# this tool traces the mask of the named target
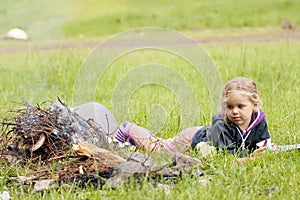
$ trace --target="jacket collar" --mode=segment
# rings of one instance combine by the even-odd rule
[[[241,130],[239,126],[236,126],[242,134],[244,138],[245,137],[256,127],[265,119],[265,115],[263,111],[259,109],[257,112],[253,113],[251,119],[250,124],[246,131]]]
[[[251,118],[250,125],[247,130],[248,131],[249,131],[253,129],[265,119],[265,113],[261,110],[256,111],[258,112],[253,113]]]

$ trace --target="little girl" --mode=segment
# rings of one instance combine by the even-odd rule
[[[115,139],[122,143],[128,142],[145,150],[155,151],[156,150],[166,150],[172,152],[176,151],[183,152],[190,151],[191,149],[198,149],[204,146],[214,146],[219,151],[223,150],[233,154],[237,154],[241,157],[256,152],[262,151],[269,145],[271,140],[268,130],[264,112],[259,107],[261,103],[255,83],[251,80],[247,78],[235,78],[227,83],[223,90],[220,102],[219,116],[213,116],[211,126],[191,127],[184,130],[173,138],[168,139],[164,139],[157,137],[148,130],[132,123],[126,122],[121,123],[115,136]]]

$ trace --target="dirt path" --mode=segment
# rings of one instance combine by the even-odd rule
[[[200,44],[222,44],[245,43],[277,42],[284,41],[300,41],[300,31],[295,31],[291,30],[289,31],[285,31],[278,33],[266,34],[246,35],[232,36],[216,37],[212,37],[194,38],[194,40]],[[96,42],[68,42],[70,43],[64,42],[47,44],[29,45],[5,46],[0,47],[0,53],[8,53],[27,52],[44,51],[64,49],[73,48],[94,48],[100,43],[95,41]]]
[[[300,32],[298,31],[288,31],[284,32],[269,34],[264,34],[250,35],[234,36],[230,36],[215,38],[217,37],[207,38],[200,38],[196,39],[197,42],[205,44],[209,44],[228,43],[251,43],[270,42],[290,41],[300,41]]]

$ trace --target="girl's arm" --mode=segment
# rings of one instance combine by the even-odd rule
[[[231,154],[234,154],[236,149],[236,142],[235,138],[231,132],[230,128],[226,125],[223,119],[219,118],[215,118],[213,125],[212,125],[208,131],[208,141],[209,141],[218,149],[216,150],[227,151]]]
[[[252,153],[250,157],[245,157],[236,159],[238,160],[236,161],[240,164],[246,161],[250,160],[254,160],[261,157],[260,156],[260,155],[267,150],[271,150],[273,152],[275,152],[275,149],[273,147],[276,145],[273,143],[271,144],[272,148],[273,149],[268,148],[270,147],[264,146],[263,146],[257,149]]]

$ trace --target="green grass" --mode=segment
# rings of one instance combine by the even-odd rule
[[[11,26],[20,26],[27,30],[32,40],[27,42],[11,41],[0,41],[0,48],[28,47],[32,48],[65,40],[78,42],[77,38],[82,34],[82,41],[93,41],[106,38],[112,34],[142,26],[159,26],[180,30],[194,37],[209,37],[214,36],[218,37],[256,33],[280,32],[278,25],[284,18],[299,25],[299,1],[264,0],[259,2],[230,0],[226,1],[171,1],[111,1],[107,4],[97,0],[50,1],[23,1],[1,1],[0,14],[0,30],[3,34]],[[8,190],[13,199],[160,199],[299,199],[300,177],[299,152],[292,152],[273,154],[266,152],[261,159],[238,165],[234,156],[224,155],[217,155],[206,162],[201,170],[206,174],[202,177],[192,177],[184,174],[179,182],[165,190],[161,187],[154,187],[146,181],[140,186],[130,184],[115,190],[93,190],[92,188],[82,189],[73,185],[69,188],[52,189],[41,193],[31,193],[31,188],[5,182],[8,176],[23,175],[27,167],[0,165],[0,191]],[[236,76],[246,76],[257,82],[272,139],[277,144],[289,144],[300,143],[299,106],[300,83],[299,76],[299,63],[300,41],[295,41],[282,42],[252,43],[203,45],[222,76],[223,83]],[[58,96],[72,107],[73,89],[77,74],[82,64],[92,49],[88,48],[71,48],[46,51],[14,51],[0,53],[0,118],[8,116],[8,109],[19,107],[13,102],[19,102],[23,99],[32,104],[40,103],[47,100],[55,101]],[[210,123],[211,111],[211,100],[206,84],[191,65],[177,56],[164,51],[152,50],[140,50],[125,55],[113,62],[100,78],[95,90],[95,101],[101,102],[111,110],[117,105],[112,104],[114,88],[135,69],[144,64],[159,63],[170,67],[188,82],[197,98],[199,115],[193,125],[201,125]],[[154,129],[160,137],[173,137],[180,129],[181,106],[175,96],[168,87],[152,84],[140,87],[131,94],[128,109],[132,121],[142,126]],[[158,127],[153,127],[152,122],[157,117],[161,120]],[[122,112],[114,114],[120,122],[124,116]],[[276,188],[267,196],[266,191],[272,188]],[[128,78],[128,84],[133,82]],[[41,6],[48,9],[40,9]]]
[[[24,29],[32,40],[58,39],[73,38],[106,37],[124,31],[140,27],[161,27],[183,31],[197,31],[205,29],[235,28],[248,27],[252,28],[269,27],[278,27],[282,20],[287,20],[294,24],[300,24],[300,13],[299,15],[300,3],[296,0],[263,0],[259,1],[243,0],[229,0],[223,1],[217,0],[207,1],[203,0],[175,1],[166,0],[164,1],[154,0],[150,1],[126,0],[119,1],[115,0],[110,1],[96,0],[66,0],[62,1],[56,0],[51,1],[27,0],[16,1],[2,0],[0,10],[0,32],[3,36],[10,28],[16,27],[20,27]]]
[[[203,178],[192,178],[186,176],[176,185],[172,186],[170,194],[166,194],[162,188],[154,188],[148,183],[144,183],[142,188],[133,185],[121,188],[116,191],[95,191],[91,189],[83,190],[78,188],[53,190],[40,194],[27,195],[27,189],[13,186],[9,188],[12,196],[17,199],[49,198],[70,199],[77,197],[82,199],[87,198],[101,198],[116,199],[126,196],[130,199],[155,199],[159,198],[171,199],[175,197],[179,199],[185,198],[190,199],[198,198],[209,199],[266,199],[265,191],[274,186],[278,189],[271,193],[273,199],[297,199],[299,192],[299,152],[290,152],[292,153],[270,154],[263,155],[262,159],[239,166],[233,157],[218,155],[204,165],[204,170],[206,174]],[[299,126],[299,65],[297,56],[300,48],[299,42],[276,43],[208,45],[204,46],[219,70],[224,81],[237,76],[247,76],[256,81],[264,104],[263,108],[266,114],[270,132],[275,143],[282,144],[299,143],[300,139]],[[23,98],[32,104],[39,103],[45,100],[54,100],[58,95],[71,106],[73,86],[77,72],[88,53],[90,49],[72,49],[65,50],[11,54],[12,53],[2,54],[0,59],[1,75],[1,97],[0,102],[2,115],[6,115],[5,108],[16,107],[11,101],[17,101]],[[194,72],[190,65],[176,56],[158,51],[147,50],[123,56],[110,66],[96,88],[95,99],[111,109],[112,91],[122,76],[139,65],[152,62],[166,64],[185,76],[194,90],[200,105],[201,115],[195,123],[199,125],[209,123],[210,119],[210,98],[204,82]],[[178,130],[180,108],[174,97],[169,91],[154,85],[140,87],[130,98],[130,108],[133,122],[146,127],[151,123],[151,112],[152,105],[159,104],[165,109],[166,119],[165,125],[158,134],[163,137],[172,137]],[[1,177],[17,173],[9,168],[2,168]],[[202,184],[202,179],[209,180],[206,184]],[[22,175],[22,169],[19,169],[18,175]],[[6,187],[2,181],[2,188]]]

